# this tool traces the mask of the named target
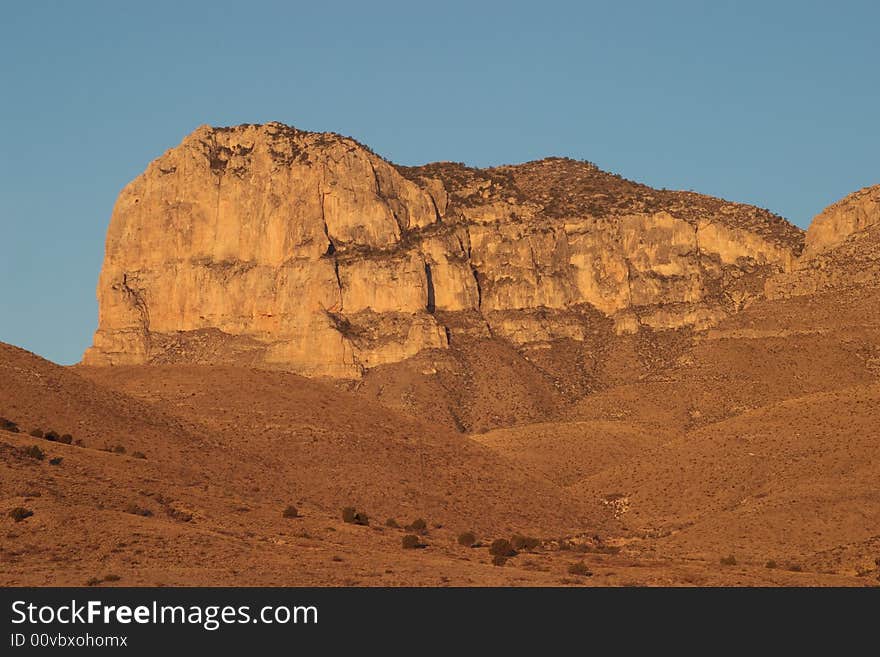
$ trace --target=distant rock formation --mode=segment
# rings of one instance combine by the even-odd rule
[[[112,215],[98,288],[99,328],[83,362],[95,365],[154,362],[237,362],[288,369],[305,375],[356,378],[367,368],[406,359],[425,349],[444,349],[458,332],[505,338],[519,345],[582,338],[599,323],[618,332],[686,327],[705,328],[764,294],[766,280],[791,268],[803,249],[804,233],[769,211],[692,193],[655,190],[602,171],[590,163],[557,158],[480,170],[449,162],[413,167],[394,166],[352,139],[333,134],[304,132],[278,123],[221,128],[201,127],[155,161],[122,191]]]
[[[813,294],[864,286],[880,286],[880,184],[857,191],[831,205],[813,219],[806,235],[806,246],[803,254],[788,272],[770,277],[766,285],[766,293],[771,298],[780,298]]]
[[[880,223],[880,184],[860,190],[829,206],[812,221],[806,235],[804,256],[807,260],[816,254],[838,245],[845,241],[851,234]]]

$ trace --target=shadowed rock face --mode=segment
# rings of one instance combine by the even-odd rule
[[[122,191],[112,215],[98,288],[99,328],[83,362],[97,365],[154,362],[231,362],[280,367],[308,375],[355,378],[366,368],[407,359],[424,349],[445,348],[456,332],[502,337],[519,344],[582,338],[596,309],[610,319],[615,332],[709,326],[762,295],[767,277],[789,270],[803,247],[803,232],[767,211],[696,194],[655,190],[604,172],[588,163],[557,158],[478,171],[452,162],[415,167],[395,167],[352,139],[330,134],[307,133],[276,123],[225,128],[201,127],[155,161]]]

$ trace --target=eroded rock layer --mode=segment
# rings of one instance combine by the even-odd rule
[[[762,295],[769,276],[789,270],[803,247],[803,232],[766,210],[691,193],[654,190],[607,173],[588,163],[556,158],[482,170],[448,162],[417,167],[396,167],[352,139],[272,124],[222,128],[201,127],[155,161],[122,191],[112,215],[98,289],[99,327],[84,360],[89,365],[158,362],[238,362],[282,368],[313,376],[357,377],[368,367],[403,360],[425,349],[445,348],[456,332],[505,338],[517,344],[583,338],[597,309],[617,332],[685,327],[705,328]]]

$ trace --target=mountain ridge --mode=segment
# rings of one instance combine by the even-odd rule
[[[568,339],[581,341],[596,328],[620,334],[649,329],[707,328],[762,295],[765,279],[788,270],[803,250],[804,232],[768,211],[691,193],[655,190],[604,172],[592,164],[559,158],[478,170],[451,163],[408,167],[393,165],[356,140],[331,133],[310,133],[277,123],[219,128],[202,126],[156,160],[122,191],[113,211],[98,290],[99,328],[83,362],[93,365],[182,362],[246,362],[316,376],[357,379],[370,368],[403,360],[427,349],[446,349],[457,335],[498,337],[518,345],[545,345]]]

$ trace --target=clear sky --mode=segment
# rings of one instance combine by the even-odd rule
[[[860,187],[880,182],[880,2],[749,1],[459,2],[265,2],[243,1],[56,2],[0,0],[0,338],[60,363],[78,362],[98,322],[95,292],[109,217],[118,191],[156,157],[200,124],[226,125],[277,120],[308,130],[329,130],[353,136],[402,165],[452,159],[479,166],[525,161],[555,154],[591,160],[603,168],[654,186],[693,190],[769,208],[803,227],[826,205]]]

